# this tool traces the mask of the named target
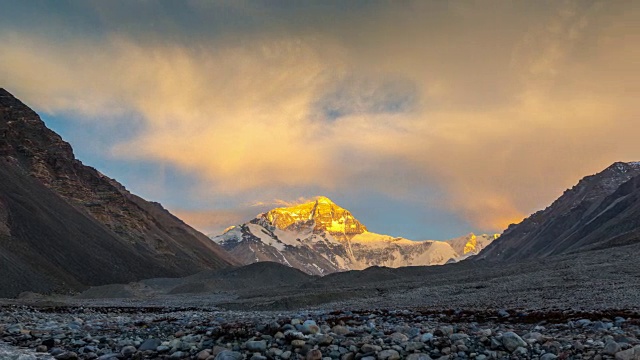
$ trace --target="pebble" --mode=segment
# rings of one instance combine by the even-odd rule
[[[215,360],[243,360],[243,356],[240,352],[225,350],[216,355]]]
[[[398,351],[390,349],[389,350],[385,350],[381,351],[377,354],[377,359],[380,360],[399,360],[400,358]]]
[[[604,347],[603,354],[610,355],[614,355],[620,351],[621,349],[620,345],[616,342],[612,340],[608,340],[610,341],[607,341]]]
[[[508,351],[513,352],[519,347],[526,347],[527,343],[518,335],[516,333],[509,331],[511,332],[506,332],[502,334],[502,344]]]
[[[251,351],[252,352],[262,352],[266,351],[267,346],[266,341],[262,340],[260,341],[247,341],[245,345],[246,345],[247,350]]]

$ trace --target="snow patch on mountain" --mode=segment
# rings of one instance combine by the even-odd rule
[[[347,210],[340,207],[325,197],[318,197],[315,201],[286,208],[279,208],[260,215],[249,222],[241,225],[230,227],[221,235],[211,237],[214,241],[246,263],[261,261],[273,261],[297,268],[310,274],[321,275],[339,271],[358,270],[373,266],[399,267],[408,266],[441,265],[451,262],[455,262],[476,254],[494,240],[498,235],[477,235],[472,234],[445,241],[427,240],[417,241],[370,232]]]

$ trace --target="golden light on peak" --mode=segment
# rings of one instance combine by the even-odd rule
[[[289,207],[284,207],[273,209],[265,214],[266,219],[272,224],[278,228],[283,230],[291,227],[312,226],[314,232],[326,231],[335,235],[351,235],[360,234],[367,231],[366,227],[357,220],[353,216],[349,211],[337,205],[327,197],[319,196],[313,201]]]

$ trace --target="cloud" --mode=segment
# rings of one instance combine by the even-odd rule
[[[0,58],[0,80],[11,91],[48,113],[68,112],[104,121],[134,113],[144,120],[143,129],[113,143],[113,155],[122,159],[165,162],[202,180],[198,190],[210,197],[237,197],[242,204],[263,193],[256,202],[265,205],[280,197],[290,199],[346,189],[372,191],[413,201],[427,189],[443,195],[424,197],[425,207],[441,207],[465,217],[482,230],[496,231],[549,203],[581,176],[600,170],[615,160],[632,160],[640,151],[634,136],[638,128],[637,56],[630,44],[638,43],[637,7],[627,2],[493,2],[489,5],[467,2],[418,2],[375,4],[339,10],[331,6],[297,7],[192,3],[189,12],[195,21],[192,26],[164,12],[154,13],[159,28],[149,28],[149,22],[135,27],[117,6],[89,6],[104,30],[85,37],[80,32],[59,39],[55,33],[32,32],[15,24],[1,31],[4,48]],[[216,224],[239,216],[183,213],[185,217]]]
[[[222,233],[227,228],[234,225],[241,224],[249,220],[256,215],[249,215],[246,209],[224,210],[196,210],[172,209],[172,212],[181,219],[190,225],[208,235],[217,235]]]

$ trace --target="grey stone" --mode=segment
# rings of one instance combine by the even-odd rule
[[[377,359],[380,360],[399,360],[400,358],[398,351],[389,349],[390,350],[386,350],[380,351],[377,355]]]
[[[354,360],[355,358],[355,354],[353,352],[350,352],[343,354],[340,359],[343,360]]]
[[[409,342],[404,345],[404,347],[405,351],[410,352],[423,349],[425,347],[424,343],[420,342]]]
[[[518,347],[526,347],[527,344],[520,336],[513,332],[504,332],[501,341],[503,346],[510,352],[514,352]]]
[[[291,341],[291,345],[295,348],[300,348],[304,346],[307,343],[303,340],[296,339],[296,340]]]
[[[361,347],[360,351],[366,354],[367,353],[371,353],[379,351],[383,350],[382,349],[380,346],[369,344],[365,344]]]
[[[262,340],[258,341],[246,341],[245,345],[247,349],[248,350],[252,352],[262,352],[266,351],[267,346],[266,341]]]
[[[408,336],[399,332],[395,332],[388,336],[393,340],[399,342],[403,342],[408,341]]]
[[[69,352],[64,352],[55,356],[55,359],[60,360],[74,360],[78,359],[78,355],[74,352],[68,351]]]
[[[341,335],[343,336],[348,334],[351,332],[347,327],[339,325],[336,325],[330,330],[337,335]]]
[[[638,345],[634,347],[623,351],[619,351],[619,352],[615,354],[615,359],[618,360],[640,360],[640,345]]]
[[[522,347],[518,347],[514,352],[513,350],[513,354],[518,356],[523,357],[528,355],[528,352],[526,348]]]
[[[314,349],[306,353],[306,360],[322,360],[322,353],[321,351],[317,349]]]
[[[318,345],[322,346],[326,346],[331,345],[334,339],[331,336],[327,335],[321,335],[316,339],[318,343]]]
[[[161,345],[161,341],[158,339],[151,338],[146,340],[142,343],[138,349],[140,351],[144,351],[151,350],[156,351],[157,348]]]
[[[421,341],[424,342],[429,342],[433,339],[434,335],[431,333],[426,333],[421,336]]]
[[[603,350],[603,353],[607,355],[614,355],[621,350],[621,349],[620,345],[616,342],[612,340],[610,340],[606,342],[606,343]]]
[[[123,356],[128,357],[136,353],[137,349],[136,350],[135,346],[124,346],[126,347],[122,348],[121,353]]]
[[[200,351],[196,356],[196,359],[199,360],[204,360],[208,359],[211,355],[211,353],[210,351],[205,349],[205,350]]]
[[[412,353],[414,354],[410,354],[405,358],[408,360],[432,360],[430,356],[426,354],[420,353]]]
[[[465,340],[469,338],[469,335],[462,333],[455,333],[450,336],[450,340],[454,342],[460,340]]]

